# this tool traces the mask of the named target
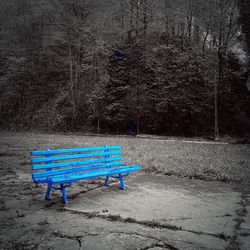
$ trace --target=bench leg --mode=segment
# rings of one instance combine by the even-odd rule
[[[120,175],[119,174],[120,185],[120,189],[125,190],[124,176]]]
[[[67,204],[68,203],[66,191],[66,187],[62,184],[61,185],[62,199],[63,204]]]
[[[109,186],[109,176],[107,176],[103,185],[105,186]]]
[[[49,201],[52,199],[50,197],[51,185],[49,182],[47,185],[46,195],[45,196],[45,200]]]

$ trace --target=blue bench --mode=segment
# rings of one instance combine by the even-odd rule
[[[109,186],[109,177],[116,178],[120,180],[120,188],[125,190],[124,177],[129,175],[132,172],[141,170],[140,166],[133,165],[129,166],[125,166],[122,157],[122,151],[121,146],[102,146],[100,147],[94,147],[78,148],[47,150],[31,151],[32,176],[33,182],[37,184],[42,183],[47,184],[47,189],[45,197],[46,200],[50,200],[50,193],[51,189],[60,190],[62,194],[62,201],[65,205],[67,201],[66,187],[72,187],[73,182],[94,178],[105,177],[104,185]]]

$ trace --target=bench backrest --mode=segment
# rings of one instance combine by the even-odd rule
[[[78,148],[63,149],[31,151],[32,177],[34,182],[38,181],[52,176],[80,171],[87,171],[93,169],[106,168],[111,167],[120,166],[124,165],[122,158],[122,153],[121,146],[104,146],[100,147]]]

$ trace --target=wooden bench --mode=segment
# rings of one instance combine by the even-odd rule
[[[109,177],[118,178],[120,182],[120,188],[125,190],[124,177],[129,175],[132,172],[141,170],[140,166],[133,165],[129,166],[125,166],[122,157],[122,151],[121,146],[102,146],[100,147],[94,147],[61,149],[32,151],[31,153],[32,175],[33,182],[37,184],[42,183],[47,183],[47,189],[45,197],[46,200],[50,200],[50,193],[51,189],[60,190],[62,194],[62,203],[67,203],[66,187],[72,187],[73,182],[94,178],[105,177],[104,185],[109,186]]]

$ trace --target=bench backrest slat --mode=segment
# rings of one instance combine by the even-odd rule
[[[121,146],[100,146],[102,147],[80,148],[59,149],[31,151],[32,178],[34,182],[41,183],[45,183],[49,181],[53,178],[61,176],[63,178],[69,175],[80,174],[86,173],[93,171],[107,171],[107,168],[113,169],[124,165],[122,158],[122,150]]]
[[[80,148],[75,148],[65,149],[47,150],[42,150],[32,151],[31,154],[33,156],[43,156],[59,154],[75,153],[88,152],[92,151],[115,150],[121,150],[121,146],[103,146],[101,147]]]
[[[122,158],[121,156],[114,156],[116,157],[103,158],[86,160],[82,161],[64,162],[54,163],[44,164],[40,164],[32,165],[32,169],[33,171],[40,170],[54,169],[56,168],[69,167],[83,165],[101,163],[107,163],[115,161],[119,161],[123,159]]]
[[[54,170],[50,171],[33,173],[32,176],[33,179],[36,179],[48,177],[58,175],[67,174],[77,172],[85,172],[89,170],[95,169],[106,168],[111,167],[124,165],[125,164],[121,161],[117,161],[119,162],[114,162],[101,164],[85,166],[81,167],[69,168],[57,170]]]
[[[54,161],[67,160],[73,159],[88,158],[89,158],[101,156],[118,155],[122,153],[121,150],[115,150],[117,151],[102,152],[87,154],[74,154],[70,155],[54,156],[50,157],[34,158],[31,160],[33,164],[34,163]]]

